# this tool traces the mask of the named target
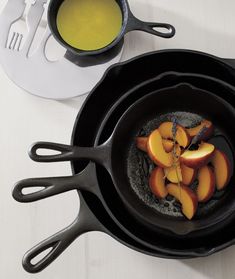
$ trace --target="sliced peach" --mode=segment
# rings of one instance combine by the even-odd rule
[[[197,196],[195,194],[190,188],[182,184],[180,186],[176,184],[171,183],[166,186],[168,193],[174,197],[181,203],[182,207],[182,213],[190,220],[191,220],[196,212],[198,204]]]
[[[137,136],[136,141],[137,148],[145,152],[147,152],[147,145],[148,137],[138,137]]]
[[[166,178],[171,182],[174,183],[182,182],[185,185],[189,185],[193,183],[196,177],[197,171],[194,169],[188,167],[183,164],[181,164],[177,163],[177,173],[176,171],[176,167],[174,166],[173,166],[169,168],[165,168],[164,170]]]
[[[174,144],[172,140],[163,139],[163,145],[166,152],[171,152],[173,149]]]
[[[148,137],[137,137],[136,140],[136,144],[139,149],[145,152],[147,152],[147,145]],[[163,139],[163,145],[166,152],[171,152],[173,148],[173,141],[165,139]]]
[[[214,192],[215,188],[215,177],[214,173],[210,167],[208,166],[204,166],[198,170],[198,179],[199,183],[197,189],[197,193],[198,201],[201,202],[205,202],[209,200],[212,196]]]
[[[219,190],[221,190],[225,188],[229,182],[231,175],[231,165],[229,160],[226,154],[223,152],[217,149],[216,149],[212,158],[211,162],[214,168],[215,175],[216,187]]]
[[[182,181],[182,177],[181,170],[179,162],[179,158],[181,154],[181,149],[179,145],[177,144],[175,148],[175,151],[173,148],[172,155],[174,151],[176,156],[176,158],[175,159],[173,155],[173,164],[172,166],[168,168],[164,168],[164,172],[166,177],[170,182],[174,183],[178,183]]]
[[[166,177],[170,182],[175,183],[182,182],[182,175],[180,165],[181,164],[177,163],[176,166],[173,166],[169,168],[165,168],[164,171]]]
[[[187,167],[186,165],[182,164],[180,165],[182,177],[182,183],[185,185],[189,185],[193,183],[196,177],[197,171],[195,169]]]
[[[178,161],[182,152],[182,149],[181,151],[180,145],[176,144],[175,149],[176,161]],[[173,153],[174,151],[174,147],[172,151]]]
[[[215,149],[214,145],[209,143],[204,143],[204,142],[200,144],[198,149],[196,150],[188,150],[184,152],[183,153],[180,157],[180,161],[185,165],[191,168],[199,168],[202,166],[207,164],[213,155],[213,153]]]
[[[158,129],[157,129],[153,131],[148,138],[147,145],[147,151],[149,156],[153,161],[154,163],[163,168],[172,166],[173,162],[173,158],[172,153],[167,153],[164,148],[162,138],[160,133]]]
[[[190,142],[190,137],[187,132],[185,128],[179,125],[177,125],[176,140],[180,146],[184,147],[184,148],[188,146]],[[159,127],[159,131],[162,137],[166,139],[173,139],[172,131],[173,123],[171,122],[163,122]]]
[[[165,184],[164,172],[162,168],[158,167],[156,167],[152,172],[149,179],[149,184],[150,188],[154,195],[158,197],[159,198],[165,198],[167,195],[168,193]]]
[[[197,127],[187,129],[187,131],[191,138],[197,135],[203,127],[207,127],[207,129],[201,138],[201,140],[206,140],[212,135],[214,131],[214,127],[211,121],[205,120],[203,120],[200,125],[196,126]]]

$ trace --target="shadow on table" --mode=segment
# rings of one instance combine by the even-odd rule
[[[203,278],[220,279],[234,279],[235,277],[235,247],[230,247],[220,252],[205,258],[201,258],[186,260],[182,260],[181,263],[182,263],[191,269],[203,275],[202,279]]]

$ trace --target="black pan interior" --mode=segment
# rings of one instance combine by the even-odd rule
[[[205,246],[204,237],[200,239],[197,235],[196,239],[195,235],[191,235],[190,238],[191,240],[187,241],[188,236],[181,240],[180,245],[178,241],[169,242],[169,235],[167,239],[159,235],[159,233],[157,238],[156,233],[152,233],[152,231],[148,230],[137,222],[129,215],[120,199],[118,199],[117,194],[112,186],[111,188],[112,182],[108,173],[101,167],[97,165],[97,176],[99,183],[101,187],[102,193],[108,205],[114,214],[128,229],[134,233],[138,234],[138,238],[139,237],[150,243],[150,242],[157,246],[157,245],[177,248],[182,249],[182,247],[197,247],[201,244]],[[217,92],[227,97],[232,96],[228,94],[229,90],[224,88],[223,86],[211,80],[210,80],[205,83],[210,89],[213,88],[215,93]],[[107,123],[111,124],[112,122],[114,128],[116,123],[116,119],[122,115],[123,111],[119,107],[112,115]],[[100,135],[100,143],[105,139],[110,136],[110,126],[108,125],[109,128],[104,128]],[[217,241],[219,243],[224,241],[224,234],[223,239],[219,238],[217,239],[213,235],[213,241]],[[196,81],[202,84],[202,78],[193,78],[196,86]],[[213,247],[214,243],[208,242],[208,247],[210,243]],[[171,238],[173,239],[176,237],[171,235]],[[103,189],[102,185],[107,185]],[[222,225],[225,226],[226,222]],[[192,241],[193,238],[195,240],[197,241]],[[168,79],[168,84],[170,82]],[[171,83],[174,84],[175,81]]]
[[[200,205],[200,209],[194,219],[190,221],[186,220],[182,215],[179,207],[170,200],[157,200],[148,188],[148,178],[154,166],[149,159],[145,160],[144,156],[138,156],[142,153],[136,148],[135,141],[136,136],[145,133],[147,135],[165,121],[172,121],[174,116],[180,124],[187,127],[192,127],[199,123],[202,118],[211,120],[214,124],[216,128],[216,136],[213,138],[217,148],[222,149],[226,146],[225,152],[229,149],[230,161],[233,162],[233,153],[234,149],[231,143],[235,142],[234,134],[231,128],[231,122],[235,121],[235,111],[231,105],[215,95],[203,90],[192,87],[186,84],[180,84],[176,86],[153,92],[139,100],[131,106],[121,119],[114,133],[112,145],[112,169],[113,177],[117,190],[127,207],[136,217],[140,217],[145,224],[151,224],[153,229],[161,228],[170,230],[179,234],[185,234],[197,230],[212,226],[220,220],[226,217],[226,213],[231,215],[231,209],[235,207],[234,200],[233,186],[234,180],[232,176],[229,189],[223,193],[218,193],[219,197],[212,199],[207,203]],[[143,166],[144,161],[150,170]]]
[[[199,71],[202,66],[204,73],[213,76],[218,76],[223,80],[233,83],[234,79],[234,74],[229,66],[225,66],[219,61],[214,60],[198,53],[189,52],[185,54],[181,51],[172,51],[172,54],[167,51],[143,56],[131,62],[132,66],[128,65],[115,66],[110,70],[102,81],[89,96],[86,101],[77,118],[72,139],[72,144],[83,146],[93,146],[100,125],[106,114],[113,104],[131,88],[142,81],[150,78],[156,76],[156,71],[162,72],[164,70],[178,70],[184,72],[190,69],[194,73]],[[141,233],[141,226],[130,218],[127,213],[121,202],[117,197],[117,192],[110,190],[109,192],[105,191],[103,194],[116,216],[123,224],[134,232],[140,231],[140,237],[146,238],[146,241],[152,241],[157,245],[184,248],[190,246],[207,245],[207,249],[223,244],[230,245],[234,237],[234,231],[232,227],[228,226],[217,235],[213,236],[213,243],[211,239],[191,241],[188,243],[182,242],[180,246],[176,241],[169,241],[169,238],[165,239],[162,235],[151,235],[143,229]],[[128,107],[132,100],[128,100],[125,106],[124,102],[107,122],[102,131],[99,144],[109,137],[118,119],[123,112],[123,108]],[[222,94],[229,99],[228,92],[223,87],[212,82],[205,81],[200,79],[181,79],[180,81],[190,82],[195,85],[209,90],[213,88],[214,91]],[[97,200],[93,195],[83,192],[82,194],[89,206],[99,219],[106,221],[103,217],[104,210],[97,210],[96,202]],[[100,184],[110,185],[110,178],[106,171],[101,167],[97,165],[97,174]],[[78,161],[72,163],[73,173],[78,173],[86,166],[87,162]],[[146,58],[148,61],[148,67],[143,66],[144,71],[139,68],[140,65],[145,65]],[[169,80],[167,85],[175,85],[174,81]],[[96,108],[96,117],[91,113]],[[114,199],[116,207],[111,207]],[[170,61],[173,56],[174,64]],[[130,70],[133,75],[129,76]]]
[[[187,50],[166,50],[145,54],[123,63],[121,63],[110,68],[99,83],[88,96],[76,119],[71,142],[72,144],[80,146],[93,146],[96,138],[97,133],[102,122],[109,110],[119,98],[134,87],[140,84],[156,77],[164,72],[173,71],[183,73],[193,73],[204,74],[208,76],[214,77],[229,84],[235,85],[235,72],[233,68],[224,63],[218,58],[200,52]],[[71,165],[75,173],[82,171],[87,164],[87,161],[81,161]],[[210,90],[207,85],[207,81],[202,81],[202,87],[206,90]],[[195,86],[200,87],[201,83],[196,82]],[[170,80],[166,86],[172,86]],[[93,115],[95,110],[95,117],[89,117],[89,115]],[[83,132],[86,128],[86,133]]]

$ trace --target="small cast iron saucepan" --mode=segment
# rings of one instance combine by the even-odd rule
[[[111,137],[102,145],[92,148],[62,145],[53,143],[46,143],[42,142],[34,144],[31,149],[30,157],[37,162],[47,162],[68,161],[82,159],[89,159],[103,165],[111,175],[113,182],[118,193],[126,206],[136,218],[152,229],[157,229],[169,230],[177,234],[182,235],[198,230],[205,229],[222,220],[234,210],[233,201],[230,194],[223,198],[224,202],[220,202],[215,214],[205,217],[200,216],[194,220],[190,221],[176,217],[172,210],[164,212],[160,208],[161,204],[154,206],[156,201],[149,198],[141,200],[139,194],[143,187],[144,179],[139,182],[136,179],[136,174],[133,173],[133,166],[138,171],[138,162],[135,156],[136,151],[133,145],[136,137],[144,127],[150,126],[152,128],[163,121],[168,120],[174,115],[178,117],[180,122],[186,119],[188,123],[202,117],[209,119],[215,124],[219,131],[223,131],[222,136],[228,144],[228,149],[234,150],[230,146],[233,141],[231,129],[225,125],[226,119],[232,120],[235,116],[233,107],[221,98],[207,91],[195,88],[187,84],[179,85],[174,87],[161,90],[154,92],[143,98],[133,105],[123,116],[118,123]],[[50,193],[55,194],[61,191],[64,186],[51,187],[51,181],[44,180],[44,185],[32,185],[32,181],[21,182],[15,189],[14,196],[19,199],[24,199],[41,198]],[[30,186],[46,186],[44,190],[26,195],[22,195],[22,188]],[[47,149],[61,152],[61,154],[53,155],[40,155],[36,152],[40,149]],[[67,187],[71,184],[74,188],[74,179],[68,180]],[[213,110],[208,108],[208,102]],[[216,112],[221,111],[220,117]],[[190,95],[190,104],[188,101]],[[85,181],[81,181],[83,185]],[[192,112],[195,114],[188,114]]]
[[[162,23],[144,22],[138,19],[133,15],[131,11],[127,0],[116,0],[122,12],[122,27],[120,31],[115,40],[105,47],[97,50],[87,51],[77,49],[71,46],[66,42],[62,38],[58,30],[56,22],[57,14],[60,6],[63,0],[51,0],[48,9],[48,23],[52,33],[57,41],[61,44],[67,49],[73,53],[81,57],[84,56],[90,56],[104,54],[109,51],[110,52],[116,52],[116,49],[121,49],[120,45],[122,45],[124,36],[127,33],[134,30],[140,30],[160,37],[167,38],[172,38],[175,34],[175,28],[171,25],[166,23]],[[165,29],[165,32],[162,32],[161,29]],[[159,31],[154,29],[159,28]]]

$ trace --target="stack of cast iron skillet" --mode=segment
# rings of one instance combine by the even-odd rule
[[[115,65],[108,70],[100,82],[87,98],[76,120],[70,146],[52,143],[40,142],[33,145],[30,150],[29,154],[32,159],[39,162],[71,161],[73,176],[69,177],[45,178],[36,178],[23,180],[17,183],[13,191],[13,197],[19,202],[31,202],[74,189],[78,190],[81,206],[77,219],[67,228],[42,242],[27,252],[23,260],[23,267],[30,272],[37,272],[43,269],[65,250],[78,236],[86,232],[95,230],[105,232],[125,245],[140,252],[158,257],[178,259],[207,256],[231,245],[235,242],[234,212],[235,208],[234,174],[227,189],[212,198],[208,204],[201,206],[195,218],[191,222],[180,216],[176,216],[177,208],[166,214],[158,213],[162,210],[153,209],[149,204],[155,202],[158,208],[158,202],[146,191],[141,192],[143,196],[139,198],[132,189],[130,181],[131,177],[127,170],[130,163],[138,169],[142,167],[135,154],[131,152],[133,140],[141,127],[154,117],[178,111],[194,113],[211,120],[222,133],[226,146],[231,150],[230,161],[234,163],[235,134],[232,127],[235,117],[235,62],[231,60],[225,60],[199,52],[182,50],[169,50],[145,54],[123,63]],[[48,248],[52,248],[46,256],[35,264],[31,263],[32,259]],[[38,149],[56,150],[61,153],[56,155],[38,155]],[[22,189],[43,186],[45,189],[28,194],[23,194]]]

